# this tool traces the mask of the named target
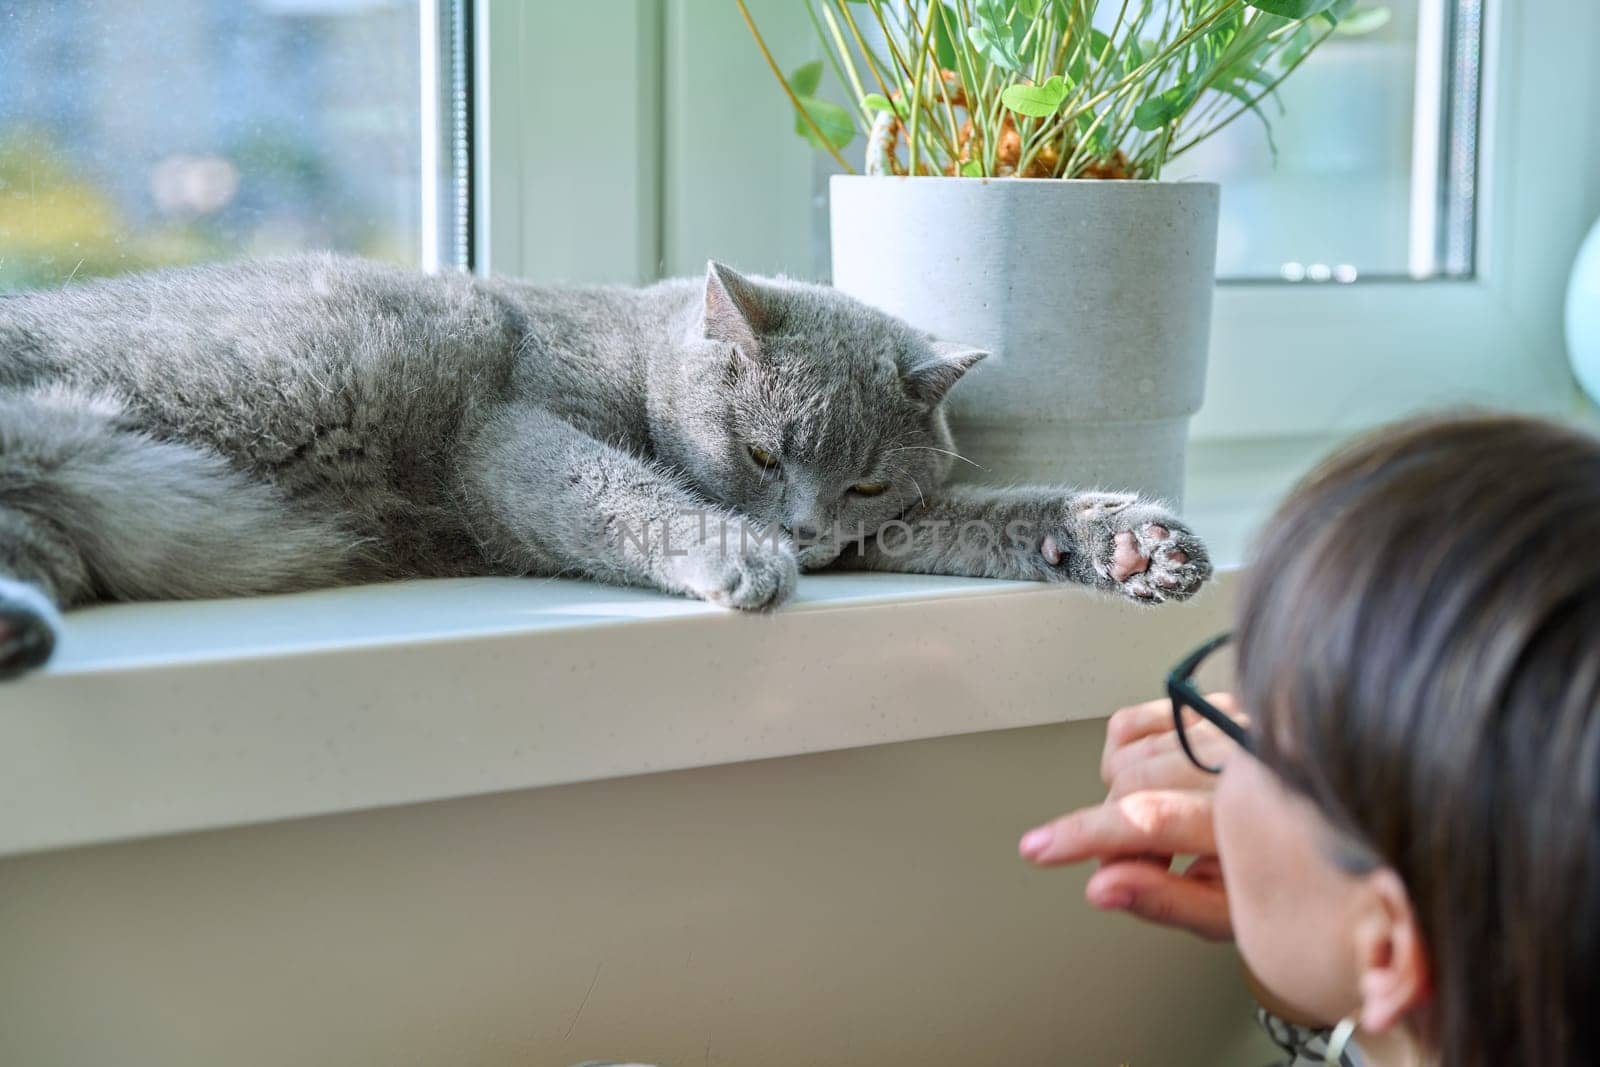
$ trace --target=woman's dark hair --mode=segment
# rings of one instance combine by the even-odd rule
[[[1372,436],[1326,462],[1295,490],[1267,527],[1244,583],[1237,630],[1240,695],[1257,720],[1263,761],[1405,882],[1428,948],[1434,996],[1418,1020],[1425,1040],[1448,1067],[1576,1067],[1600,1056],[1600,441],[1573,429],[1518,417],[1459,417],[1415,422]]]

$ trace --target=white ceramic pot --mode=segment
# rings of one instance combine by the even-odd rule
[[[957,463],[957,478],[994,482],[1048,482],[1140,491],[1181,504],[1189,419],[1202,403],[1212,302],[1219,192],[1216,184],[1082,180],[835,176],[830,187],[833,285],[944,339],[986,347],[992,352],[951,393],[950,414],[958,450],[984,469]]]

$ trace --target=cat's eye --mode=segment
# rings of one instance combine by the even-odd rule
[[[888,488],[887,483],[875,482],[864,482],[853,485],[850,491],[857,495],[865,497],[873,497],[883,494]]]
[[[750,458],[758,465],[766,469],[771,469],[779,466],[779,460],[777,456],[759,446],[753,444],[748,447]]]

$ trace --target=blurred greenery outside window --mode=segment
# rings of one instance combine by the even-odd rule
[[[439,0],[9,0],[0,11],[0,292],[176,264],[328,247],[412,266],[423,262],[424,194],[424,17],[442,9]]]

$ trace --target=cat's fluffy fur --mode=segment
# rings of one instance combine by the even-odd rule
[[[356,581],[416,576],[564,574],[657,588],[744,608],[767,608],[789,596],[799,571],[828,565],[1083,582],[1149,601],[1187,597],[1210,573],[1202,546],[1170,515],[1135,498],[1057,489],[943,489],[953,450],[939,402],[983,352],[940,343],[831,289],[780,279],[748,279],[713,263],[704,281],[674,280],[646,288],[545,288],[458,275],[430,276],[352,259],[318,256],[166,271],[0,299],[0,674],[42,662],[54,637],[48,604],[265,593]],[[903,517],[912,532],[894,554],[851,534]],[[954,536],[960,523],[1027,526],[1020,538],[987,545]]]

